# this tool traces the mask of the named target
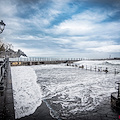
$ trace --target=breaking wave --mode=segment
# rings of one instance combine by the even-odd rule
[[[16,119],[19,118],[23,117],[27,115],[29,115],[35,112],[36,108],[41,105],[42,101],[42,93],[40,89],[40,87],[37,83],[37,77],[34,70],[31,67],[27,66],[18,66],[16,67],[11,67],[12,79],[13,90],[14,100],[15,117]]]
[[[51,116],[60,120],[61,119],[67,119],[71,116],[73,116],[82,112],[95,110],[94,109],[98,106],[99,106],[101,102],[102,102],[110,97],[111,93],[116,91],[115,88],[115,80],[120,78],[120,77],[119,73],[115,79],[115,76],[112,74],[106,74],[98,72],[87,71],[79,69],[75,67],[59,65],[42,65],[38,66],[34,66],[34,68],[38,77],[38,82],[41,86],[41,87],[43,94],[43,98],[46,102],[50,109]]]

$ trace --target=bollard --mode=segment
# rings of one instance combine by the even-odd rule
[[[98,72],[100,72],[100,68],[98,68]]]
[[[82,69],[84,69],[84,65],[82,65]]]
[[[115,68],[114,74],[118,74],[119,73]]]
[[[116,74],[116,70],[115,68],[114,74]]]
[[[87,69],[87,64],[86,66],[86,71]]]
[[[96,72],[97,67],[96,69],[96,65],[95,68],[94,68]]]
[[[90,71],[92,71],[92,66],[90,66]]]

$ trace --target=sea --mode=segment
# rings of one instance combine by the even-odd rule
[[[72,63],[55,64],[39,65],[29,66],[24,66],[22,70],[23,74],[25,69],[29,69],[29,67],[32,68],[36,75],[36,79],[33,79],[33,81],[36,81],[42,95],[40,95],[41,97],[37,100],[41,100],[40,99],[44,102],[45,102],[50,111],[50,115],[54,118],[55,118],[59,120],[65,119],[69,119],[72,115],[72,117],[78,115],[82,113],[93,111],[105,101],[110,101],[110,99],[111,93],[119,91],[118,90],[118,84],[116,83],[120,82],[120,60],[84,60]],[[14,73],[18,70],[13,70],[16,68],[12,66],[12,73],[14,77]],[[18,104],[17,99],[15,99],[16,106],[15,108],[17,112],[17,107],[19,103]],[[15,88],[14,90],[14,98],[16,98],[17,92],[15,94]],[[27,111],[28,107],[24,107],[23,111]],[[19,111],[16,113],[19,114],[20,108],[22,111],[23,107],[19,107]],[[15,87],[17,83],[13,85]],[[21,117],[23,117],[22,114]],[[18,79],[17,82],[19,81]],[[33,85],[29,86],[30,87]],[[22,96],[23,97],[24,93]]]
[[[72,64],[68,64],[48,65],[43,65],[33,66],[34,71],[35,70],[37,77],[37,82],[40,86],[42,90],[42,94],[43,98],[42,98],[47,105],[49,107],[51,116],[58,119],[67,119],[71,117],[69,116],[73,116],[82,112],[91,111],[95,109],[98,106],[104,101],[110,99],[111,93],[117,91],[117,86],[116,82],[120,81],[120,61],[118,60],[113,60],[111,61],[106,60],[102,61],[82,61],[76,62]],[[107,69],[107,72],[104,71]],[[82,67],[80,66],[84,66],[84,68]]]

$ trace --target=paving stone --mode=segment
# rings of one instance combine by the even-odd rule
[[[108,118],[118,118],[119,115],[109,115],[111,114],[107,115]]]
[[[6,115],[9,116],[13,115],[14,114],[13,110],[14,112],[13,104],[6,104],[5,108],[6,106]]]
[[[7,89],[6,92],[7,95],[12,95],[13,94],[13,90],[11,89]]]
[[[13,97],[11,96],[6,96],[6,102],[5,100],[6,104],[13,103]]]
[[[0,114],[2,112],[4,108],[4,104],[0,104]]]
[[[8,83],[7,86],[8,89],[12,89],[12,83]]]
[[[0,104],[3,104],[4,102],[4,96],[0,96]]]
[[[5,116],[5,120],[15,120],[14,116],[12,115],[10,116]]]
[[[4,120],[4,114],[0,113],[0,120]]]

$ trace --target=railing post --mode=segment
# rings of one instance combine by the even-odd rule
[[[95,72],[97,68],[96,67],[95,65]]]
[[[87,69],[87,64],[86,66],[86,71]]]

